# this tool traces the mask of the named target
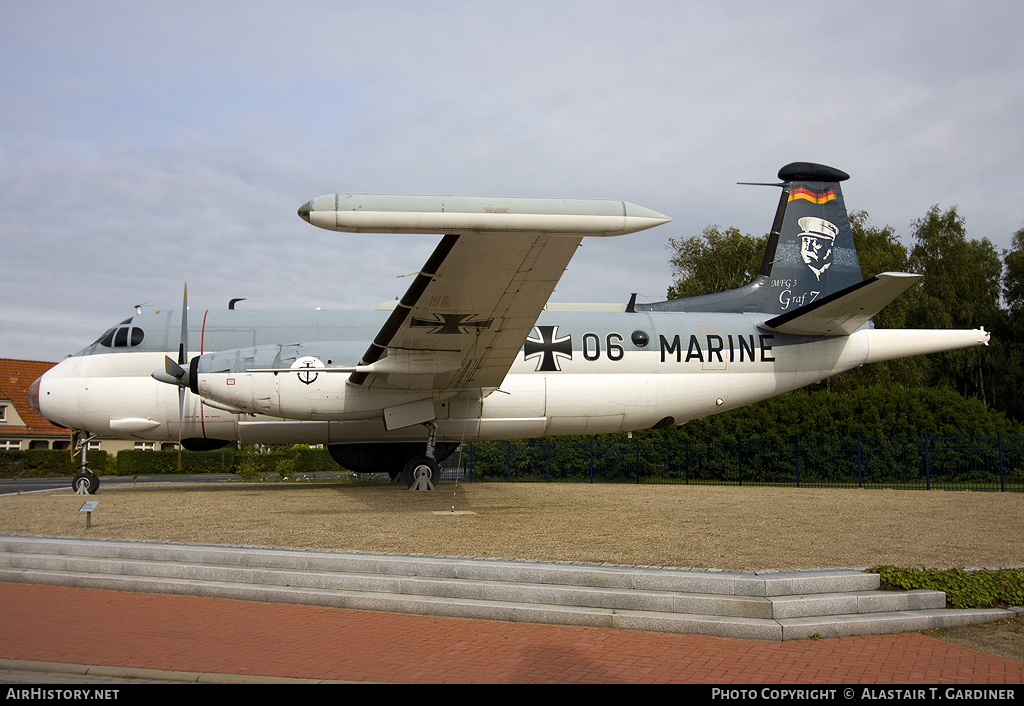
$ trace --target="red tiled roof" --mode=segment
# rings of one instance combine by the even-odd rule
[[[52,435],[70,436],[70,430],[54,425],[29,406],[27,396],[31,383],[56,364],[49,362],[9,359],[0,358],[0,397],[9,399],[20,417],[27,426],[8,426],[0,425],[0,436]]]

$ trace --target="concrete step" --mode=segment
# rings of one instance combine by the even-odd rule
[[[896,632],[996,620],[1013,615],[1008,611],[955,611],[945,609],[945,594],[934,591],[891,592],[878,590],[879,576],[854,570],[833,570],[747,573],[666,568],[394,555],[157,543],[0,536],[0,581],[48,583],[119,590],[173,593],[434,615],[694,633],[770,640]]]

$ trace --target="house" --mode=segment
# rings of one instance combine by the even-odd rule
[[[31,384],[55,364],[47,362],[10,359],[0,359],[0,450],[55,449],[68,449],[71,442],[71,431],[53,424],[33,409],[28,402],[28,391]]]

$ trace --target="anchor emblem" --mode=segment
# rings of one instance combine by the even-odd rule
[[[310,373],[309,371],[312,367],[312,363],[308,361],[302,366],[306,370],[298,373],[298,377],[299,381],[307,385],[312,384],[318,377],[318,373]]]
[[[293,370],[297,370],[297,376],[299,381],[306,385],[310,385],[318,379],[319,373],[314,371],[318,368],[323,368],[324,364],[318,358],[311,356],[306,356],[297,360],[290,366]]]

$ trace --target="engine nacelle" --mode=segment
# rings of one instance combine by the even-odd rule
[[[189,388],[209,405],[233,413],[271,416],[288,419],[317,421],[363,419],[382,415],[384,409],[423,400],[424,392],[411,390],[377,390],[372,392],[348,382],[349,375],[357,368],[350,362],[358,359],[366,344],[342,342],[311,342],[292,344],[277,344],[225,350],[202,355],[192,360],[189,367]]]

